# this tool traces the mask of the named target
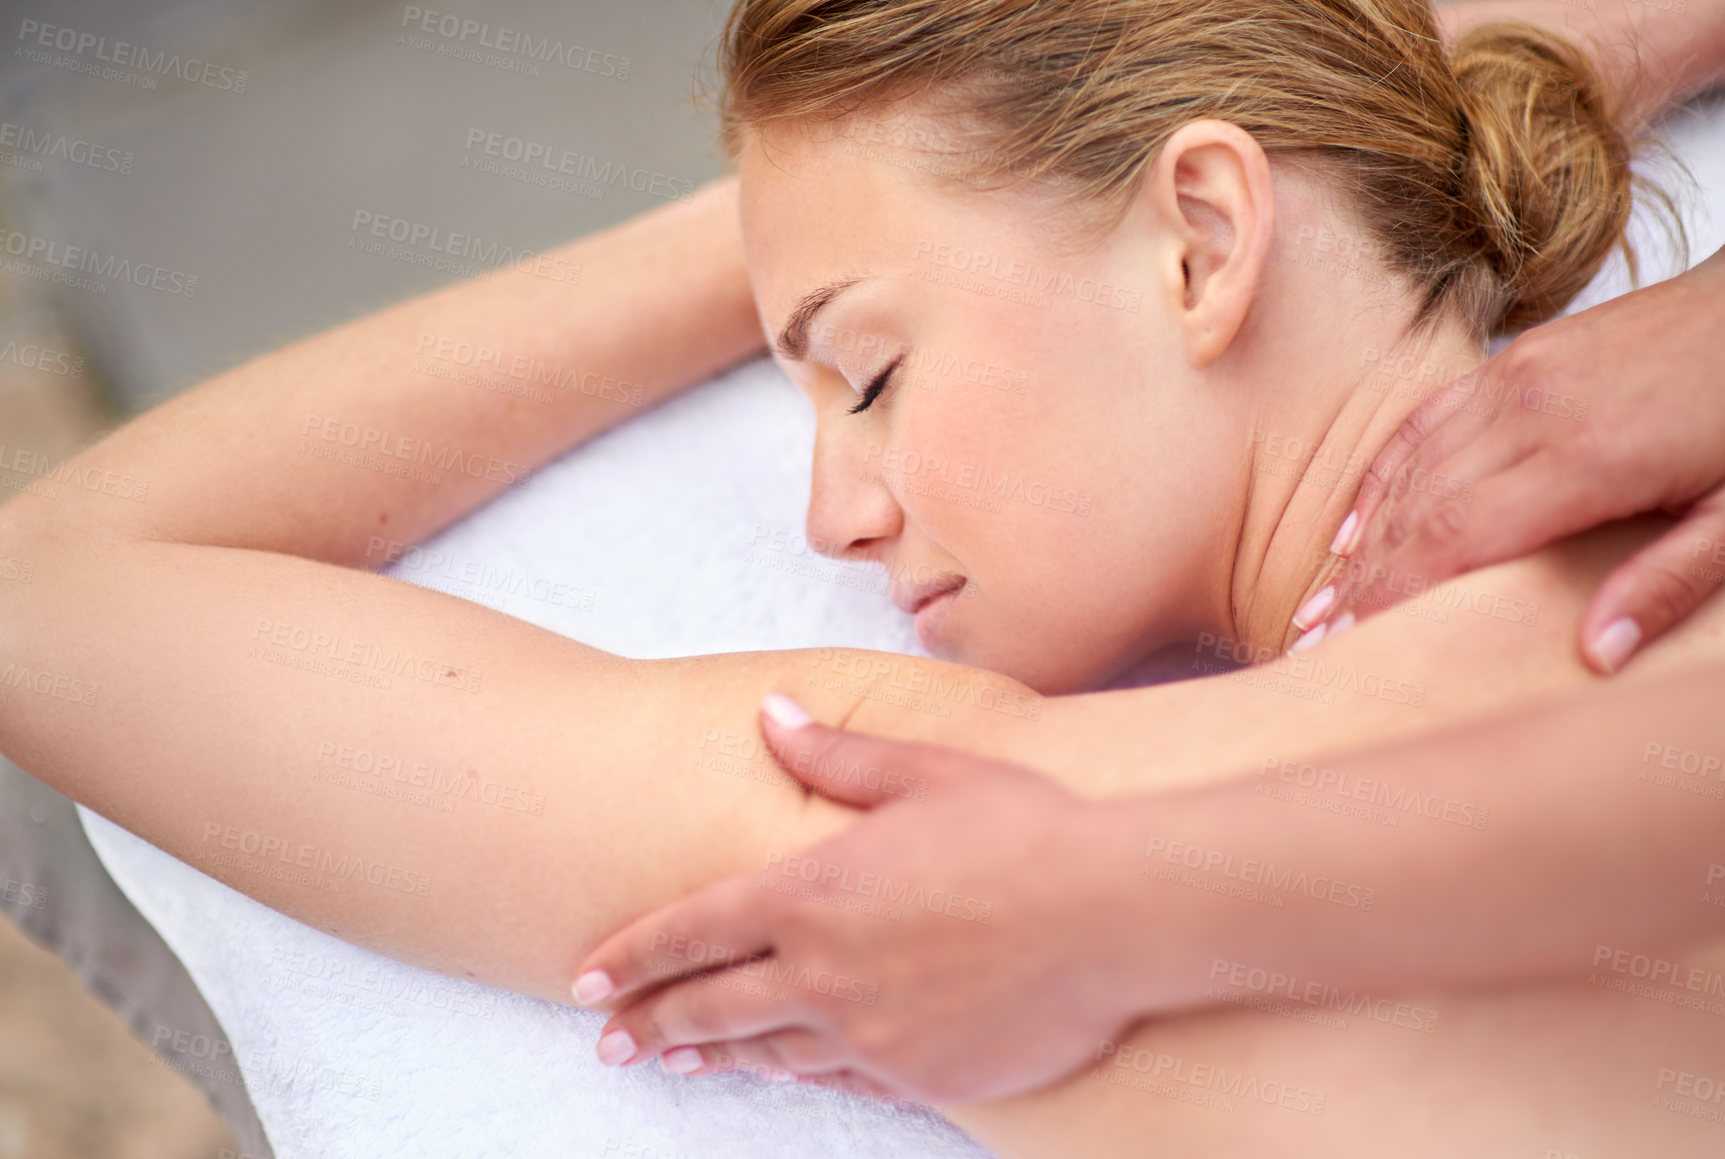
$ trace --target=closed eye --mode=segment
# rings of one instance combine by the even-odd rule
[[[891,377],[903,360],[903,354],[888,366],[868,385],[859,403],[848,411],[849,414],[857,414],[868,409],[885,390],[890,383]]]

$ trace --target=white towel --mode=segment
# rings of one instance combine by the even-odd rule
[[[93,844],[120,886],[180,956],[228,1031],[259,1114],[280,1159],[534,1157],[635,1159],[982,1156],[988,1153],[938,1116],[745,1075],[680,1080],[649,1066],[612,1072],[593,1060],[598,1016],[442,977],[359,950],[260,906],[99,817],[80,809]],[[512,614],[610,651],[637,657],[828,645],[917,652],[909,620],[888,605],[878,573],[821,559],[802,540],[813,424],[806,404],[771,364],[757,363],[722,377],[579,449],[404,559],[391,574],[493,603]],[[1689,164],[1706,196],[1683,198],[1696,259],[1725,244],[1725,108],[1713,103],[1666,126],[1676,154]],[[510,571],[548,582],[500,599],[461,580]],[[1592,304],[1626,288],[1622,270],[1613,264],[1574,307]],[[1651,272],[1666,273],[1662,247],[1639,226]]]

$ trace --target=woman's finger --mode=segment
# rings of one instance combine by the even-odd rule
[[[677,1046],[711,1044],[747,1039],[796,1025],[803,1015],[794,991],[765,982],[732,968],[688,978],[648,996],[614,1016],[607,1024],[597,1044],[597,1055],[607,1067],[639,1062]]]
[[[608,938],[582,962],[572,990],[577,1002],[588,1007],[625,1001],[648,988],[693,974],[734,965],[772,950],[772,928],[780,894],[759,888],[755,875],[741,875],[711,885],[638,920]]]
[[[1725,486],[1706,495],[1691,508],[1683,522],[1618,566],[1597,590],[1581,625],[1581,651],[1589,666],[1601,674],[1613,674],[1640,648],[1686,617],[1725,583]]]

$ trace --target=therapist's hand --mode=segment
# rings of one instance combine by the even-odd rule
[[[847,830],[806,850],[768,854],[764,870],[720,882],[634,923],[605,942],[583,963],[576,993],[582,1002],[627,1006],[606,1025],[599,1057],[614,1066],[662,1054],[665,1069],[690,1075],[738,1064],[779,1070],[869,1092],[945,1104],[990,1099],[1046,1085],[1093,1060],[1099,1044],[1134,1020],[1133,981],[1155,967],[1132,942],[1145,933],[1128,912],[1143,903],[1141,834],[1035,772],[931,745],[900,743],[810,723],[791,728],[762,712],[763,731],[782,765],[815,791],[870,810]],[[797,721],[801,711],[784,698],[769,698],[785,721]]]
[[[1373,463],[1333,549],[1349,559],[1321,622],[1328,631],[1456,574],[1525,555],[1556,539],[1617,519],[1654,510],[1683,516],[1681,523],[1618,567],[1598,589],[1580,626],[1580,648],[1591,668],[1613,673],[1641,646],[1684,618],[1725,582],[1725,343],[1725,254],[1724,249],[1685,274],[1525,332],[1481,368],[1422,403]],[[1465,481],[1468,486],[1420,486],[1432,478]]]

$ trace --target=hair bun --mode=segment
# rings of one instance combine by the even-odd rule
[[[1413,324],[1445,316],[1482,333],[1544,321],[1568,304],[1619,245],[1636,273],[1625,235],[1632,190],[1671,210],[1657,183],[1632,176],[1630,146],[1588,57],[1561,36],[1518,21],[1480,25],[1446,46],[1426,0],[736,0],[723,40],[725,142],[734,154],[742,129],[810,117],[843,122],[862,111],[895,108],[908,99],[940,117],[950,137],[899,163],[976,181],[997,176],[1048,178],[1094,224],[1118,223],[1170,135],[1192,120],[1211,117],[1232,122],[1253,136],[1273,159],[1300,157],[1356,212],[1384,267],[1422,295]]]
[[[1477,215],[1475,244],[1497,283],[1492,297],[1502,306],[1489,328],[1515,330],[1553,317],[1589,282],[1614,247],[1623,246],[1632,197],[1631,144],[1618,129],[1603,85],[1588,58],[1569,42],[1523,22],[1493,22],[1466,31],[1449,54],[1462,97],[1461,179],[1463,199]]]

